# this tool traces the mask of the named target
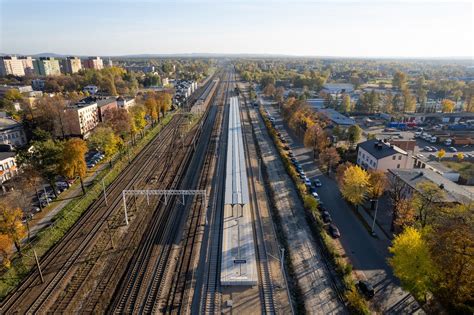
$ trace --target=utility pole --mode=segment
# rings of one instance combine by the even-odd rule
[[[103,178],[102,180],[102,184],[104,197],[105,205],[108,206],[107,196],[106,191],[104,180]]]
[[[33,247],[33,251],[35,258],[35,259],[39,273],[41,280],[42,283],[44,283],[44,279],[43,276],[39,262],[37,255],[37,254],[34,248]]]

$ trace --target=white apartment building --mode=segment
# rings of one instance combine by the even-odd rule
[[[96,127],[99,122],[98,108],[97,103],[84,104],[78,103],[76,105],[70,106],[66,109],[66,135],[75,136],[79,136],[85,138],[87,138],[92,130]]]
[[[358,145],[357,162],[358,165],[367,170],[371,169],[385,171],[389,169],[409,169],[413,168],[413,159],[411,154],[403,150],[398,147],[387,142],[383,142],[382,140],[372,139],[374,140],[368,140]]]
[[[4,57],[0,57],[0,75],[2,76],[11,75],[20,76],[24,76],[25,74],[23,63],[21,60],[14,56],[2,56]]]

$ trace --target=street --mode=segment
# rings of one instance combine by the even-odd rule
[[[341,233],[340,241],[355,270],[360,277],[368,280],[374,287],[376,294],[373,300],[376,309],[388,314],[411,313],[415,312],[419,307],[417,303],[410,294],[402,290],[392,272],[387,262],[389,241],[386,237],[374,238],[342,197],[339,191],[336,181],[321,173],[313,161],[311,149],[307,149],[284,124],[277,109],[264,103],[265,107],[276,120],[275,125],[287,140],[297,159],[300,163],[308,177],[313,181],[316,177],[322,182],[322,186],[317,189],[323,203],[330,213],[335,224],[339,229]]]

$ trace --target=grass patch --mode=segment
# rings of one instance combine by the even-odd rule
[[[469,161],[463,161],[459,162],[453,161],[442,161],[443,164],[452,169],[458,172],[462,177],[466,179],[473,178],[474,176],[474,163]]]
[[[73,199],[60,211],[55,216],[51,225],[38,232],[32,241],[32,244],[25,245],[22,250],[23,256],[16,254],[12,258],[11,268],[2,270],[0,278],[0,299],[2,299],[21,282],[24,277],[35,267],[35,261],[33,251],[33,247],[40,258],[51,249],[66,233],[95,200],[102,194],[102,179],[107,187],[111,184],[125,168],[128,164],[128,153],[132,159],[159,133],[164,126],[168,124],[176,112],[167,114],[160,123],[145,131],[144,137],[138,140],[135,146],[129,148],[129,152],[122,152],[116,155],[112,168],[106,168],[97,175],[94,182],[90,187],[86,189],[87,194],[79,198]]]

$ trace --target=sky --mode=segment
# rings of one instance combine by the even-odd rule
[[[303,56],[366,57],[474,57],[474,1],[410,0],[315,1],[307,0],[223,0],[219,1],[203,0],[28,0],[0,0],[0,52],[12,54],[34,54],[48,52],[61,54],[114,56],[132,54],[185,54],[189,53],[256,54],[278,54]]]

